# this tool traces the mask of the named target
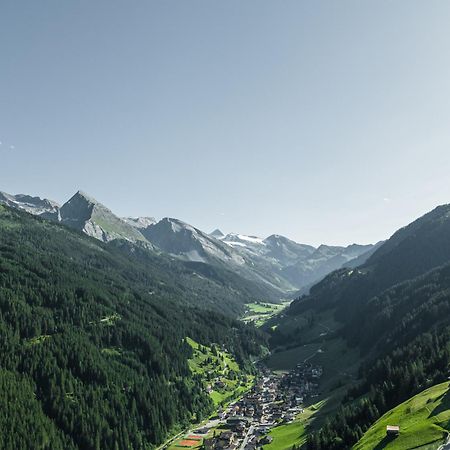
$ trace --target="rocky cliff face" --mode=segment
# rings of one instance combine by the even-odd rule
[[[91,197],[79,190],[72,198],[61,207],[60,212],[61,222],[70,227],[81,231],[90,236],[106,242],[116,239],[123,239],[135,242],[144,240],[144,238],[137,228],[116,216],[106,207]]]

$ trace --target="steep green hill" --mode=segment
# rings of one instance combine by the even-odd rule
[[[443,442],[450,429],[450,400],[449,383],[445,382],[427,389],[384,414],[381,418],[374,423],[352,450],[371,450],[375,449],[398,450],[406,450],[433,445],[431,448],[437,449],[439,443]],[[391,438],[386,435],[386,425],[400,425],[400,433],[398,437]]]
[[[191,372],[188,362],[194,352],[185,339],[188,335],[204,346],[214,342],[225,347],[244,369],[250,354],[259,354],[261,339],[258,331],[222,314],[194,306],[200,301],[189,297],[194,293],[180,285],[161,267],[141,264],[113,245],[107,245],[59,225],[35,218],[25,213],[0,206],[0,400],[4,403],[0,417],[0,447],[6,449],[147,449],[161,442],[173,430],[210,413],[214,404],[204,391],[201,378]]]

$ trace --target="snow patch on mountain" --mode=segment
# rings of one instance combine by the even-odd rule
[[[122,220],[134,227],[139,229],[146,228],[156,223],[157,222],[155,218],[151,217],[123,217]]]
[[[23,210],[31,214],[39,216],[48,219],[59,220],[59,209],[60,207],[58,203],[48,199],[22,194],[12,195],[4,192],[0,192],[0,202],[14,208]]]

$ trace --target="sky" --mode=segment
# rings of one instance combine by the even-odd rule
[[[304,244],[333,244],[368,243],[387,238],[396,230],[450,198],[450,2],[403,0],[394,1],[204,0],[94,0],[1,0],[0,13],[0,191],[39,195],[63,203],[81,188],[121,216],[177,217],[206,231],[220,230],[262,236],[279,233]]]

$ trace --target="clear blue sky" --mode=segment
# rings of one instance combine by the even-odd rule
[[[208,231],[214,228],[264,236],[278,232],[301,242],[338,244],[375,242],[437,205],[450,202],[450,1],[303,1],[227,0],[93,1],[3,0],[0,5],[0,189],[12,193],[33,193],[63,202],[81,188],[121,215],[175,216]]]

